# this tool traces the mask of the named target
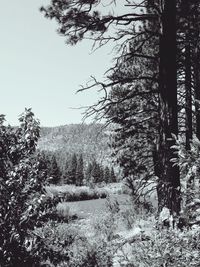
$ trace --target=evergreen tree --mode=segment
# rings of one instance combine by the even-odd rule
[[[112,68],[108,76],[109,82],[105,83],[99,82],[94,79],[94,83],[89,87],[100,86],[104,90],[111,89],[111,94],[107,94],[108,97],[100,101],[94,106],[89,109],[87,115],[93,114],[94,112],[99,111],[100,117],[105,116],[111,121],[118,124],[122,123],[121,131],[117,137],[118,143],[116,146],[119,150],[116,152],[119,156],[119,160],[125,171],[124,177],[130,169],[132,178],[137,171],[137,165],[141,173],[148,169],[148,164],[151,164],[152,158],[147,160],[146,159],[151,152],[152,142],[149,132],[146,134],[148,127],[148,122],[152,125],[155,118],[155,111],[152,112],[152,106],[155,107],[154,103],[158,89],[157,84],[158,80],[158,58],[159,44],[158,40],[159,32],[159,23],[149,26],[153,21],[157,21],[159,6],[158,1],[145,1],[146,9],[144,13],[134,13],[130,12],[126,13],[121,16],[110,15],[108,10],[108,15],[101,15],[98,9],[98,4],[102,1],[88,1],[84,3],[81,1],[73,1],[66,5],[64,1],[59,1],[59,5],[50,5],[46,8],[42,8],[48,18],[55,18],[59,20],[59,32],[67,38],[68,43],[75,44],[91,33],[101,44],[105,42],[104,38],[111,23],[124,24],[124,29],[116,29],[114,36],[109,38],[118,40],[118,34],[123,35],[124,39],[128,38],[129,42],[123,42],[119,50],[123,54],[120,54],[116,61],[116,65]],[[140,153],[144,138],[146,138],[144,147],[149,147],[148,155],[140,155],[139,157],[146,160],[139,164],[138,163],[136,152],[132,158],[131,153],[135,151],[135,145]],[[135,21],[142,21],[144,27],[135,27]],[[71,11],[74,10],[74,4],[76,7],[80,4],[81,8],[76,10],[72,18]],[[125,159],[122,159],[120,150],[125,148]],[[144,2],[139,2],[136,6],[138,11],[140,6],[144,8]],[[138,124],[142,125],[141,120],[147,122],[138,131]],[[58,19],[65,16],[65,23]],[[122,109],[118,120],[118,108]],[[84,13],[84,19],[79,20],[83,11]],[[90,7],[97,9],[95,15]],[[113,106],[116,113],[111,115]],[[131,8],[135,6],[134,4],[129,3]],[[132,140],[136,140],[133,147]],[[155,129],[150,131],[155,133]],[[103,116],[101,111],[104,111]],[[145,117],[142,118],[143,113]]]
[[[190,140],[193,136],[194,128],[199,138],[200,127],[199,96],[200,81],[199,68],[199,25],[200,7],[197,0],[166,0],[160,1],[156,0],[138,1],[125,1],[115,4],[119,6],[126,4],[127,12],[119,15],[113,11],[111,16],[110,10],[114,10],[113,1],[103,11],[100,7],[101,1],[90,1],[74,0],[67,3],[63,0],[55,0],[46,8],[41,8],[46,17],[57,20],[59,24],[59,33],[66,37],[68,44],[75,44],[80,41],[91,37],[101,46],[111,40],[124,40],[119,47],[115,65],[111,68],[106,82],[99,82],[94,77],[94,83],[82,89],[91,88],[97,86],[105,92],[105,98],[101,99],[88,110],[86,115],[92,115],[97,113],[97,118],[107,117],[108,121],[114,122],[117,126],[114,137],[115,149],[114,153],[125,172],[124,175],[135,179],[135,175],[145,176],[144,181],[148,179],[148,170],[152,169],[158,178],[157,189],[159,208],[160,212],[166,206],[172,214],[179,214],[181,205],[180,172],[178,164],[173,164],[172,160],[178,161],[178,153],[174,154],[175,140],[174,135],[183,134],[186,148],[190,152]],[[195,98],[196,113],[195,124],[192,116],[193,100]],[[109,28],[115,25],[115,30],[109,33]],[[184,125],[182,130],[182,114],[184,118]],[[149,124],[151,130],[147,132]],[[134,7],[135,12],[131,12]]]
[[[76,173],[76,184],[77,186],[81,186],[83,185],[84,177],[84,169],[83,169],[84,167],[83,162],[83,158],[82,154],[81,154],[78,159]]]
[[[104,182],[104,169],[102,165],[100,165],[100,181],[103,182]]]
[[[61,173],[56,160],[56,158],[53,154],[51,161],[50,172],[49,177],[50,175],[49,181],[50,179],[50,183],[57,184],[60,182],[61,178]]]
[[[177,94],[177,63],[176,59],[177,53],[177,46],[176,38],[177,34],[176,21],[176,1],[169,0],[171,1],[164,0],[164,7],[162,17],[162,24],[163,30],[160,39],[160,53],[159,76],[159,127],[158,150],[158,155],[159,173],[156,174],[159,178],[158,188],[159,210],[166,206],[173,213],[179,213],[180,209],[180,176],[179,167],[171,162],[171,159],[175,157],[171,148],[175,143],[172,135],[178,135],[178,117]],[[166,52],[170,50],[170,54]]]
[[[91,176],[92,180],[94,183],[98,183],[101,182],[101,170],[99,164],[94,160],[92,164],[92,169]]]
[[[113,183],[117,182],[116,176],[114,170],[113,166],[111,169],[110,176],[110,182]]]
[[[88,185],[91,181],[92,171],[93,167],[92,163],[89,163],[87,167],[85,175],[86,182]]]
[[[68,184],[69,169],[69,164],[68,160],[66,160],[62,175],[62,183],[64,184]]]
[[[106,183],[110,183],[110,182],[111,178],[110,180],[111,176],[110,171],[108,167],[109,166],[106,166],[104,172],[104,180]]]
[[[69,167],[68,178],[68,184],[76,184],[76,179],[77,163],[77,157],[75,153],[72,155],[71,162]]]

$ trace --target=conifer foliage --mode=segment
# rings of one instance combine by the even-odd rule
[[[81,153],[78,159],[76,173],[76,185],[80,186],[83,185],[84,177],[84,168],[83,157]]]
[[[77,158],[76,154],[73,154],[72,157],[69,168],[68,173],[68,184],[76,184],[76,178],[77,162]]]
[[[58,184],[60,181],[61,177],[61,173],[57,163],[56,157],[53,155],[51,160],[50,163],[49,176],[49,182],[53,184]]]
[[[190,148],[190,144],[195,132],[199,138],[200,129],[199,102],[200,77],[199,72],[199,24],[200,8],[199,1],[193,0],[178,0],[112,1],[104,8],[104,1],[88,0],[90,1],[75,0],[67,1],[53,0],[49,6],[41,8],[47,18],[56,19],[59,25],[58,32],[66,38],[67,43],[73,45],[84,39],[93,39],[96,45],[101,47],[111,41],[117,42],[117,54],[114,66],[108,70],[106,82],[100,82],[95,79],[81,90],[98,87],[106,94],[99,101],[86,111],[86,117],[95,113],[98,118],[106,117],[109,122],[115,123],[114,154],[124,171],[124,175],[129,178],[132,176],[145,181],[150,177],[156,177],[159,210],[166,207],[174,214],[179,214],[181,206],[181,178],[179,165],[172,163],[174,157],[178,159],[178,155],[174,153],[173,148],[175,144],[174,136],[182,135],[188,152]],[[95,169],[93,177],[97,177]],[[150,169],[151,175],[147,174]]]
[[[58,165],[58,161],[55,154],[49,154],[43,151],[38,154],[39,165],[40,167],[40,176],[46,174],[45,182],[48,184],[73,184],[78,186],[86,185],[92,183],[103,183],[101,182],[109,183],[116,182],[116,175],[113,166],[105,166],[99,163],[95,159],[91,162],[86,161],[82,154],[77,154],[75,153],[68,157],[65,162],[64,168],[62,168]]]

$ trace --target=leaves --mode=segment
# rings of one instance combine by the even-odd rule
[[[25,244],[25,240],[29,234],[29,230],[43,221],[47,212],[50,212],[53,207],[56,203],[53,204],[51,199],[44,197],[43,180],[38,177],[38,164],[37,159],[34,154],[35,152],[40,130],[39,121],[34,118],[34,115],[31,109],[25,109],[25,112],[19,117],[20,125],[17,129],[10,127],[3,126],[4,117],[2,115],[2,124],[0,124],[0,140],[3,144],[2,149],[0,154],[1,172],[0,201],[0,265],[5,266],[20,266],[26,262],[27,266],[32,266],[30,262],[32,258],[37,265],[37,256],[31,251],[27,251]],[[43,215],[41,217],[41,211]]]

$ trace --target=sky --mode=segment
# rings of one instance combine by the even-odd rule
[[[100,79],[105,71],[109,68],[111,61],[110,48],[106,47],[91,54],[92,43],[89,41],[83,41],[79,45],[72,47],[66,45],[63,37],[59,36],[56,32],[56,23],[45,18],[39,11],[39,7],[48,4],[49,0],[0,0],[0,87],[1,97],[0,114],[5,114],[7,122],[13,126],[18,124],[18,116],[23,112],[25,108],[32,108],[35,115],[40,121],[42,126],[55,126],[73,123],[80,123],[83,116],[82,114],[83,110],[77,109],[82,106],[86,106],[96,102],[99,97],[97,90],[91,90],[87,92],[76,94],[76,91],[89,80],[91,75],[93,75]],[[92,122],[90,120],[85,122]]]

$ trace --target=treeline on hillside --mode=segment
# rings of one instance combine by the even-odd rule
[[[60,168],[58,160],[54,153],[47,152],[41,151],[43,152],[39,152],[37,156],[38,158],[40,173],[41,176],[46,177],[46,182],[52,184],[73,184],[78,186],[87,185],[91,185],[97,183],[111,183],[117,181],[116,175],[113,167],[104,166],[95,160],[89,162],[85,161],[82,154],[72,154],[65,162],[64,167]]]
[[[108,131],[110,130],[105,128],[104,124],[94,123],[90,124],[71,124],[62,126],[54,127],[41,127],[41,135],[39,139],[38,146],[39,151],[48,151],[53,152],[56,156],[60,168],[64,168],[65,163],[66,159],[68,162],[73,154],[82,154],[85,161],[89,162],[95,159],[99,162],[103,162],[103,164],[107,164],[110,159],[110,150],[108,146],[109,136]]]

